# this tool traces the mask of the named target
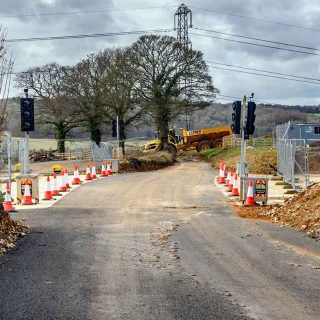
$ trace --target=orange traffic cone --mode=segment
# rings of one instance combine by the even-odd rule
[[[220,173],[219,182],[220,184],[224,184],[225,182],[225,167],[223,163],[220,168]]]
[[[239,196],[238,183],[238,176],[239,175],[235,174],[234,182],[231,195],[234,196]]]
[[[51,191],[52,196],[61,196],[61,194],[59,192],[57,180],[57,177],[55,173],[54,172],[53,179],[53,188],[52,193]]]
[[[71,188],[69,181],[68,169],[66,167],[64,173],[65,173],[64,176],[65,180],[65,184],[68,190],[69,189]]]
[[[107,176],[105,165],[104,161],[103,163],[102,161],[101,173],[100,177],[103,177]]]
[[[230,177],[231,170],[230,168],[227,174],[227,176],[225,180],[225,186],[228,186],[229,185]]]
[[[96,179],[97,178],[96,171],[95,163],[93,163],[92,166],[91,175],[91,179]]]
[[[65,192],[69,191],[67,189],[66,183],[64,169],[62,172],[61,181],[61,185],[59,191],[60,192]]]
[[[85,180],[92,180],[90,172],[90,165],[88,162],[86,170],[86,175]]]
[[[227,192],[232,192],[234,181],[233,173],[231,170],[230,177],[228,187]]]
[[[25,205],[31,205],[33,204],[32,200],[32,196],[31,196],[29,184],[26,183],[25,186],[23,198],[23,200],[22,204]]]
[[[6,191],[3,204],[4,210],[7,212],[12,212],[16,211],[13,205],[12,204],[12,200],[10,192],[9,183],[7,183],[6,186]]]
[[[79,175],[78,165],[76,163],[74,166],[74,177],[72,183],[73,185],[77,185],[82,183],[81,182]]]
[[[109,161],[107,161],[107,175],[112,175],[113,173],[112,172],[112,168],[111,170],[112,163]]]
[[[253,181],[251,180],[250,179],[249,186],[246,199],[245,205],[248,206],[254,206],[256,203],[254,199],[253,192]]]
[[[47,176],[47,183],[46,190],[44,194],[44,198],[41,200],[53,200],[51,189],[50,178],[51,177]]]

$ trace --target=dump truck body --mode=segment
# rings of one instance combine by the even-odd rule
[[[200,151],[216,147],[222,147],[222,138],[225,136],[231,135],[232,132],[230,126],[223,126],[219,127],[206,128],[188,131],[182,127],[181,130],[183,137],[183,143],[179,147],[184,150],[192,148],[197,148],[198,151]]]
[[[204,150],[213,148],[222,147],[222,140],[224,136],[229,136],[232,132],[230,126],[222,126],[220,127],[206,128],[194,130],[189,131],[184,128],[180,129],[182,133],[182,139],[179,139],[179,137],[174,137],[171,135],[168,136],[168,143],[173,146],[174,146],[176,150],[187,150],[196,148],[198,152]],[[148,142],[144,146],[144,151],[148,151],[155,150],[160,146],[160,140],[156,139]]]

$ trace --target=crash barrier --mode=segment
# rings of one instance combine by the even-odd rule
[[[268,199],[268,184],[269,178],[265,177],[260,177],[246,176],[240,177],[237,171],[234,172],[232,168],[227,168],[225,162],[221,160],[220,165],[219,174],[216,178],[218,183],[224,185],[225,191],[229,193],[233,197],[237,197],[244,205],[248,206],[252,206],[256,205],[260,203],[266,206]]]
[[[74,165],[72,184],[69,180],[69,173],[67,168],[62,168],[59,175],[55,171],[52,175],[48,175],[45,179],[45,186],[43,190],[40,190],[39,185],[39,175],[35,174],[21,174],[16,177],[16,203],[23,205],[34,205],[38,204],[40,199],[46,201],[53,201],[57,199],[57,197],[72,190],[72,185],[79,185],[83,183],[80,178],[78,164]],[[113,174],[114,170],[114,162],[117,172],[119,167],[116,159],[109,160],[103,161],[99,164],[93,163],[88,163],[85,178],[85,180],[90,180],[107,177]],[[6,183],[6,189],[3,194],[3,198],[4,211],[11,212],[15,211],[13,204],[13,199],[11,195],[11,187],[9,183]],[[90,179],[86,179],[89,175]]]

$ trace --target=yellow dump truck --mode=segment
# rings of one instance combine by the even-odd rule
[[[182,136],[176,136],[173,129],[169,131],[168,140],[169,145],[177,151],[182,150],[197,149],[198,152],[208,149],[222,147],[222,138],[231,134],[232,132],[230,126],[222,126],[220,127],[206,128],[194,130],[189,131],[184,128],[179,129],[181,130]],[[144,145],[144,151],[156,150],[160,145],[160,140],[156,139],[148,142]]]

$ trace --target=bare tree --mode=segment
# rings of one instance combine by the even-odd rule
[[[218,91],[213,85],[211,76],[209,75],[208,68],[204,60],[201,52],[190,49],[184,49],[173,37],[152,35],[144,35],[139,38],[137,42],[132,45],[131,50],[131,61],[137,70],[138,78],[135,84],[135,92],[141,103],[148,106],[148,110],[158,128],[162,147],[166,146],[169,126],[169,122],[173,120],[179,115],[204,108],[212,101]],[[190,79],[190,81],[185,81],[185,79]]]
[[[105,97],[107,90],[105,83],[106,82],[105,78],[107,73],[108,57],[101,54],[95,55],[93,54],[88,56],[73,67],[66,70],[66,74],[65,89],[68,93],[68,97],[78,106],[93,141],[94,141],[99,145],[101,141],[103,123],[106,117],[106,110],[105,108],[106,104]]]
[[[107,64],[106,76],[103,83],[106,89],[104,99],[106,111],[106,116],[109,121],[118,117],[124,121],[124,127],[137,127],[146,117],[145,109],[143,105],[139,104],[134,94],[134,88],[135,84],[138,80],[138,74],[135,66],[131,63],[130,56],[130,52],[128,48],[121,48],[117,49],[106,49],[98,55],[104,56]]]
[[[68,96],[64,88],[66,68],[54,63],[43,66],[30,69],[17,75],[16,80],[17,86],[32,89],[37,99],[36,108],[36,121],[43,124],[47,124],[53,126],[55,137],[57,140],[57,146],[58,152],[63,153],[65,152],[65,140],[71,129],[81,126],[83,122],[83,118],[78,107]]]
[[[6,110],[8,99],[10,87],[12,69],[13,65],[13,61],[12,56],[8,57],[5,47],[5,39],[6,33],[4,29],[0,25],[0,134],[5,130],[7,113],[6,114]]]

